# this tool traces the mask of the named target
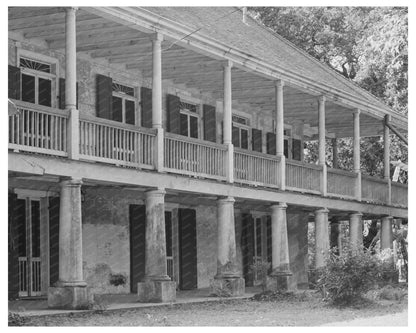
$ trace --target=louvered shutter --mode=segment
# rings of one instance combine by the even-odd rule
[[[59,109],[65,109],[65,100],[66,96],[65,91],[65,78],[59,78],[59,94],[58,99],[59,105]],[[78,86],[79,86],[78,82],[76,82],[76,107],[78,110]]]
[[[144,127],[151,128],[152,126],[152,89],[144,87],[141,87],[140,91],[141,97],[141,126]]]
[[[252,149],[253,151],[262,152],[262,131],[258,129],[253,128],[252,131]]]
[[[53,286],[59,279],[59,226],[60,204],[60,197],[50,197],[49,200],[49,274],[50,286]]]
[[[204,123],[203,121],[204,129],[204,140],[214,142],[216,142],[216,110],[214,106],[204,104],[203,107],[203,113]]]
[[[179,134],[181,134],[180,121],[180,98],[174,95],[167,95],[167,109],[168,131],[172,133]]]
[[[97,74],[96,83],[96,93],[97,99],[96,108],[97,116],[103,118],[108,119],[112,119],[112,81],[111,77],[108,77],[103,75]]]
[[[269,132],[266,134],[267,146],[267,154],[276,155],[276,134],[272,133],[273,132]]]
[[[239,148],[241,145],[240,141],[239,128],[234,126],[232,126],[232,143],[234,146]]]
[[[20,68],[9,65],[8,68],[8,98],[19,100],[20,100],[20,88],[21,84],[20,81],[21,75]]]
[[[301,159],[301,140],[297,139],[292,139],[292,159],[300,161]]]

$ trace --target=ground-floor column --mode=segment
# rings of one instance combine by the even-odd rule
[[[360,249],[363,245],[363,230],[362,213],[358,212],[356,213],[350,214],[349,229],[350,244],[351,248],[358,249]]]
[[[78,309],[86,308],[88,304],[87,285],[83,278],[82,237],[81,193],[81,187],[82,181],[78,179],[70,179],[61,181],[59,222],[59,279],[55,286],[48,289],[48,307],[53,308]]]
[[[391,251],[391,258],[390,258],[392,269],[393,267],[394,260],[393,255],[393,241],[392,220],[393,220],[392,216],[384,216],[386,217],[382,217],[381,221],[380,246],[381,250],[385,250],[390,249]]]
[[[165,217],[164,198],[166,191],[159,189],[146,192],[146,229],[145,259],[145,276],[142,282],[138,282],[138,298],[139,302],[173,302],[176,298],[176,282],[171,281],[167,273],[166,248]]]
[[[290,270],[289,247],[288,242],[287,221],[286,214],[287,204],[283,203],[279,203],[279,204],[271,206],[272,212],[271,219],[272,241],[272,270],[271,277],[276,280],[274,287],[278,290],[289,290],[289,279],[292,274]]]
[[[217,274],[211,282],[211,288],[212,294],[221,295],[236,296],[243,295],[245,290],[245,283],[237,264],[237,258],[235,232],[234,209],[234,204],[235,200],[231,197],[217,199],[218,240],[217,247]]]
[[[316,249],[315,260],[315,266],[317,269],[322,268],[325,264],[325,258],[328,253],[330,244],[329,243],[329,233],[328,216],[329,210],[325,208],[315,210],[315,245]]]
[[[336,248],[336,253],[340,253],[342,248],[341,233],[341,224],[337,217],[335,217],[331,219],[330,226],[330,248]]]

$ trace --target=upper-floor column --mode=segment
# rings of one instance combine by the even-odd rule
[[[275,83],[275,90],[276,98],[275,96],[276,108],[276,151],[277,155],[280,159],[280,163],[279,178],[280,187],[283,191],[285,188],[285,167],[284,144],[284,113],[283,96],[283,92],[284,82],[281,80],[277,80]]]
[[[360,110],[356,109],[353,113],[353,163],[354,171],[357,175],[355,187],[355,198],[361,201],[361,177],[360,154]]]
[[[231,71],[233,63],[227,60],[223,65],[223,86],[224,90],[223,107],[223,111],[224,117],[223,121],[224,127],[223,132],[224,143],[227,147],[227,181],[232,183],[233,181],[234,163],[233,159],[234,155],[234,151],[232,141],[232,92]]]
[[[327,176],[325,158],[325,143],[326,145],[325,134],[326,131],[325,126],[325,103],[326,99],[325,96],[320,96],[318,99],[318,142],[319,146],[318,157],[318,163],[322,166],[323,170],[321,181],[321,191],[322,195],[326,196],[327,192]]]
[[[157,171],[162,171],[163,167],[163,160],[164,152],[163,154],[164,144],[164,135],[162,121],[162,51],[161,46],[163,38],[163,34],[157,33],[152,38],[152,110],[152,127],[156,129],[157,133],[156,142],[155,162],[154,163]]]
[[[65,107],[69,112],[68,135],[68,154],[70,159],[79,159],[79,112],[76,107],[76,14],[77,8],[71,7],[66,9],[65,24],[65,74],[66,78],[65,83]]]
[[[392,203],[391,202],[391,190],[390,171],[390,128],[385,124],[391,120],[391,116],[389,115],[385,115],[384,132],[384,179],[388,181],[388,204]]]

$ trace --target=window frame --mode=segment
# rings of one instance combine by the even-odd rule
[[[252,136],[250,124],[252,120],[248,117],[244,115],[242,115],[237,112],[236,113],[233,109],[232,116],[232,127],[234,127],[238,128],[239,134],[239,140],[240,146],[235,148],[248,150],[252,150],[252,148],[250,144],[252,141]],[[241,139],[242,137],[241,130],[246,130],[247,132],[247,148],[242,148],[241,145],[242,140]],[[246,124],[241,124],[243,123],[236,122],[233,120],[233,116],[234,116],[245,119],[246,120]]]
[[[186,103],[189,104],[196,106],[196,112],[193,112],[186,109],[183,109],[180,105],[179,118],[182,114],[187,116],[187,134],[186,136],[181,134],[181,135],[190,138],[194,138],[190,136],[191,132],[191,124],[190,117],[195,117],[197,120],[197,137],[193,139],[202,139],[201,130],[201,112],[202,108],[201,101],[178,95],[180,102]]]
[[[115,91],[112,86],[112,97],[114,97],[121,98],[122,102],[122,119],[121,123],[123,124],[127,124],[126,121],[126,107],[125,102],[126,100],[133,101],[134,103],[134,118],[135,116],[134,124],[130,124],[128,125],[140,126],[139,119],[140,121],[140,108],[139,110],[140,103],[138,89],[140,89],[136,87],[128,84],[121,83],[121,82],[117,80],[113,80],[112,84],[114,85],[115,84],[124,86],[133,89],[134,95],[134,96],[129,95],[129,94],[116,91]],[[115,120],[111,119],[116,122],[120,123],[119,121]]]
[[[23,84],[22,75],[30,75],[35,77],[35,103],[33,104],[39,105],[39,78],[46,79],[51,81],[51,105],[44,107],[58,108],[57,96],[59,82],[58,78],[59,76],[59,62],[57,58],[52,57],[38,53],[18,48],[17,47],[16,56],[16,66],[20,69],[21,73],[20,86],[21,91],[20,94],[20,100],[22,100],[22,95],[23,91],[22,82]],[[20,66],[21,57],[33,61],[42,63],[47,64],[51,66],[51,72],[49,73],[44,72]]]

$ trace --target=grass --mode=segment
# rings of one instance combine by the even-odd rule
[[[365,317],[370,317],[392,313],[400,312],[407,309],[407,299],[380,300],[380,297],[367,303],[362,307],[358,308],[350,307],[339,308],[330,306],[320,298],[319,294],[309,292],[293,294],[279,294],[264,296],[257,296],[252,299],[238,300],[228,300],[195,304],[175,304],[157,308],[146,308],[126,310],[82,313],[70,315],[60,315],[37,317],[14,318],[20,325],[29,326],[316,326],[333,322],[349,320]]]

